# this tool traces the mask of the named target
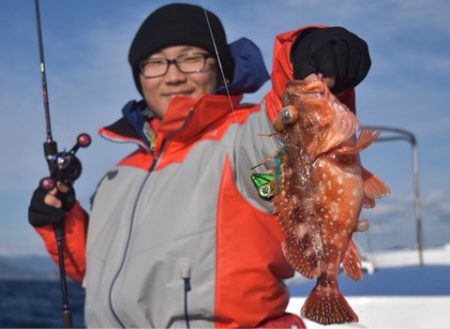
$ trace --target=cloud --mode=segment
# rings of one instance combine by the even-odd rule
[[[424,197],[423,202],[424,207],[430,208],[436,211],[437,216],[445,219],[450,222],[450,196],[447,191],[438,190],[429,193]]]
[[[450,2],[434,0],[389,1],[331,0],[322,1],[268,0],[263,2],[230,0],[226,1],[190,1],[217,12],[224,22],[230,41],[246,35],[262,48],[268,68],[271,63],[273,39],[277,33],[308,24],[342,25],[362,36],[369,42],[373,60],[372,69],[368,77],[357,89],[358,112],[362,122],[402,127],[417,134],[420,146],[424,224],[428,238],[443,241],[448,230],[450,182],[448,171],[450,148],[450,120],[446,119],[450,96],[448,92],[450,73],[448,14]],[[126,59],[129,44],[139,24],[151,10],[169,1],[132,1],[125,3],[118,1],[84,1],[42,2],[44,21],[44,38],[47,64],[50,102],[54,135],[60,147],[71,147],[78,133],[85,131],[93,135],[94,141],[89,149],[78,151],[84,166],[83,175],[76,184],[77,192],[85,207],[98,180],[106,170],[134,147],[110,143],[98,138],[96,132],[99,126],[110,123],[119,117],[121,106],[128,100],[139,96],[135,90]],[[33,6],[21,2],[5,1],[0,4],[1,21],[8,26],[1,30],[0,61],[0,95],[2,119],[0,125],[2,140],[1,186],[2,206],[8,215],[0,218],[0,222],[7,228],[13,221],[24,223],[13,232],[17,242],[0,244],[2,249],[31,250],[41,241],[29,238],[35,233],[26,229],[25,208],[30,194],[38,179],[48,172],[41,152],[45,134]],[[393,246],[398,242],[414,244],[414,212],[411,194],[410,146],[393,143],[385,147],[372,147],[365,153],[368,167],[385,180],[393,190],[392,196],[377,202],[377,207],[364,213],[373,225],[368,236],[379,239],[379,246]],[[245,98],[254,102],[260,101],[263,91]],[[5,198],[13,191],[14,199]]]
[[[401,197],[395,195],[379,201],[374,209],[364,210],[362,214],[362,218],[368,218],[370,223],[370,228],[367,234],[356,234],[357,240],[364,246],[373,250],[398,247],[399,246],[414,247],[416,243],[416,222],[414,204],[413,198]],[[423,198],[419,214],[422,223],[423,237],[426,246],[442,245],[448,243],[450,234],[450,198],[447,191],[439,190],[435,190],[426,194]]]

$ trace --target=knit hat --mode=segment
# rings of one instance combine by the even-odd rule
[[[210,54],[215,56],[216,54],[210,30],[211,28],[226,78],[232,79],[233,69],[233,60],[228,46],[224,29],[220,19],[213,13],[199,6],[188,4],[177,3],[161,7],[153,12],[147,17],[138,30],[130,47],[128,59],[131,66],[135,83],[138,90],[142,95],[142,90],[139,78],[139,63],[150,55],[166,47],[177,45],[187,45],[196,46],[205,49]],[[208,22],[205,15],[205,11],[208,18]]]

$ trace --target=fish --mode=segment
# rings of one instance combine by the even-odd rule
[[[367,221],[359,219],[362,207],[373,208],[375,204],[375,199],[389,194],[389,187],[379,178],[362,166],[359,153],[376,140],[380,133],[372,129],[362,129],[357,137],[359,122],[356,115],[352,112],[331,93],[324,79],[320,75],[312,79],[288,81],[282,98],[281,123],[274,120],[273,125],[279,132],[283,131],[284,147],[274,157],[278,163],[277,174],[265,174],[266,181],[265,188],[260,189],[272,203],[284,237],[281,247],[287,261],[297,272],[309,279],[316,279],[316,284],[307,298],[300,311],[300,316],[325,325],[360,321],[357,316],[339,289],[338,276],[341,266],[349,277],[355,280],[362,280],[361,260],[358,248],[353,239],[353,232],[367,230]],[[270,178],[278,177],[276,184]]]

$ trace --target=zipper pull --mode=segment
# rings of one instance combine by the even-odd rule
[[[153,134],[150,139],[150,150],[153,152],[155,148],[156,144],[156,134]]]
[[[190,329],[190,319],[189,315],[188,298],[188,294],[191,290],[191,280],[190,275],[191,270],[190,263],[188,258],[183,258],[179,260],[181,278],[183,279],[183,288],[184,292],[183,301],[184,316],[185,324],[186,328]]]

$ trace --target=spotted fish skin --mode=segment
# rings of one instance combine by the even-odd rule
[[[317,278],[317,283],[304,304],[301,311],[302,316],[322,324],[357,322],[358,318],[339,290],[337,277],[341,263],[352,279],[362,279],[359,254],[356,246],[352,240],[353,233],[356,229],[362,205],[374,205],[374,198],[387,194],[389,190],[383,182],[362,167],[358,153],[375,140],[379,133],[371,130],[363,130],[357,138],[355,134],[359,126],[356,116],[331,93],[322,78],[305,81],[288,81],[283,99],[283,106],[289,106],[294,113],[298,121],[285,128],[285,152],[281,153],[281,178],[279,191],[272,201],[285,238],[282,248],[286,258],[293,268],[307,278]],[[366,180],[371,182],[370,188],[365,188]]]

